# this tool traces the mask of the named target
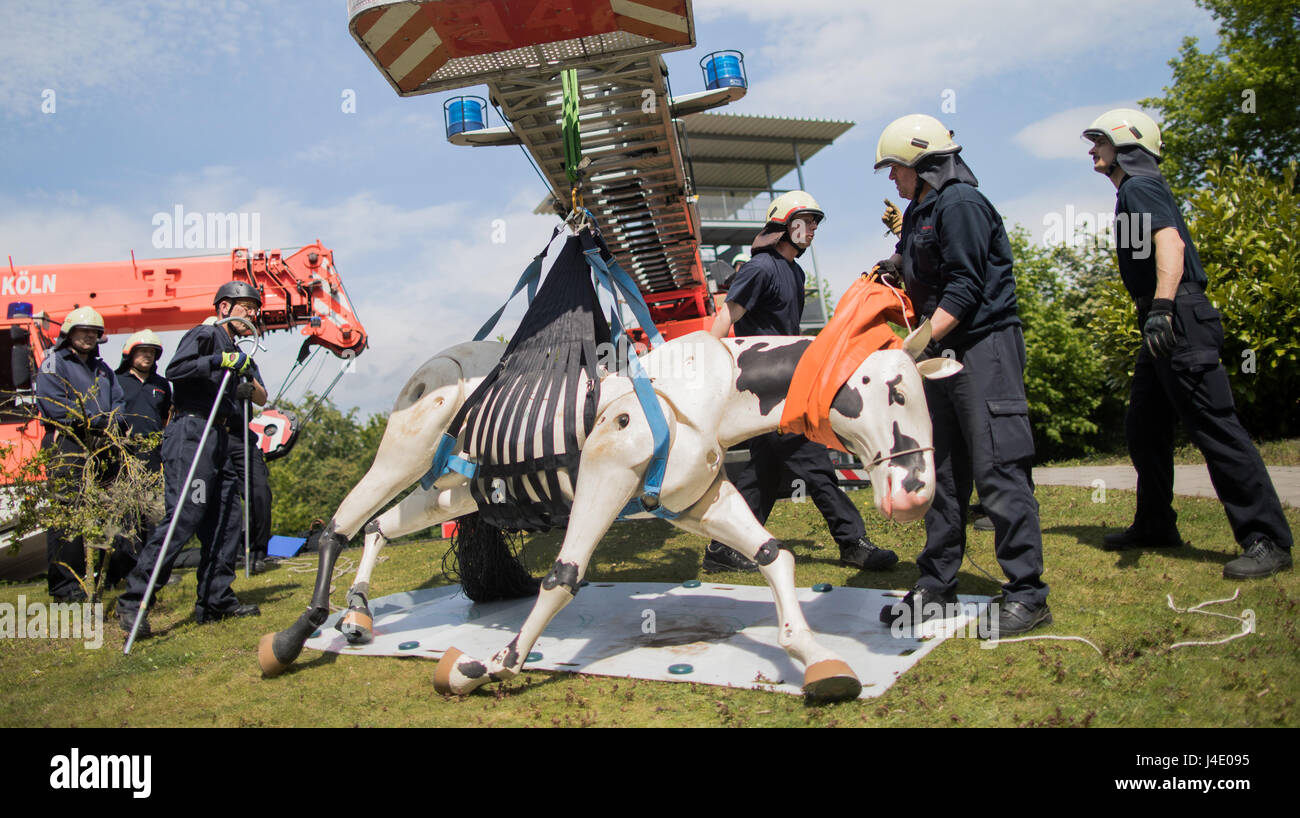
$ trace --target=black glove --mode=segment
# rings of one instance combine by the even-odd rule
[[[877,276],[884,282],[896,288],[903,288],[902,273],[898,266],[890,259],[885,259],[876,263],[872,268],[871,273]]]
[[[245,381],[238,384],[235,389],[235,397],[239,400],[250,400],[253,396],[256,390],[256,383],[249,381]]]
[[[1153,300],[1143,328],[1143,337],[1145,346],[1152,355],[1158,358],[1168,358],[1173,352],[1177,344],[1177,340],[1172,323],[1173,300],[1157,298]]]
[[[94,432],[103,433],[108,429],[110,421],[110,416],[106,414],[99,414],[90,418],[89,423],[90,430]]]

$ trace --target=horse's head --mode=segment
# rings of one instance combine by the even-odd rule
[[[936,488],[931,424],[922,378],[944,378],[960,372],[961,364],[944,356],[916,363],[915,358],[930,340],[928,321],[909,336],[903,350],[882,350],[869,355],[835,396],[830,415],[834,431],[867,467],[872,484],[875,504],[883,515],[904,522],[920,519],[929,508]]]

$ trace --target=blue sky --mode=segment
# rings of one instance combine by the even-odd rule
[[[188,212],[259,212],[262,246],[289,248],[320,239],[330,247],[373,345],[334,391],[336,403],[385,412],[409,373],[434,352],[467,339],[504,296],[549,233],[551,219],[530,214],[545,189],[518,149],[456,149],[444,139],[441,106],[448,93],[399,99],[349,35],[345,0],[264,0],[260,2],[7,0],[0,88],[0,252],[23,266],[188,254],[152,248],[153,215],[181,206]],[[730,113],[851,119],[857,126],[806,164],[805,184],[829,213],[815,244],[820,268],[836,294],[891,249],[878,220],[883,198],[895,194],[885,174],[872,174],[875,142],[883,125],[908,112],[936,114],[953,130],[984,191],[1007,218],[1041,236],[1047,213],[1112,211],[1114,190],[1093,173],[1078,133],[1100,111],[1158,94],[1169,81],[1168,63],[1185,35],[1214,45],[1213,19],[1190,0],[1094,0],[1090,3],[1020,0],[907,4],[828,0],[796,7],[784,0],[695,0],[697,48],[665,56],[677,94],[703,89],[697,61],[706,52],[730,47],[744,51],[751,91]],[[259,361],[273,389],[289,369],[299,338],[273,335]],[[506,242],[491,242],[495,219],[506,222]],[[510,311],[500,328],[509,333],[523,306]],[[355,93],[355,114],[342,111],[347,91]],[[55,112],[42,112],[48,89],[54,91]]]

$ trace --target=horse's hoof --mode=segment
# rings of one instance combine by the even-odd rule
[[[815,663],[806,669],[802,690],[807,697],[818,702],[829,702],[855,699],[861,693],[862,685],[850,667],[842,660],[830,659]]]
[[[356,645],[366,644],[372,641],[372,628],[373,620],[368,610],[354,608],[347,611],[338,624],[338,630],[342,633],[349,644]]]
[[[260,638],[258,649],[258,662],[264,677],[271,678],[278,676],[289,667],[289,663],[285,663],[276,658],[273,648],[273,643],[276,633],[269,633]]]
[[[434,675],[434,683],[435,691],[442,695],[447,696],[454,694],[451,681],[451,676],[456,664],[464,654],[457,649],[451,646],[439,660]]]

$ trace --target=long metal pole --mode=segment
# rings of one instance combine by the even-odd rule
[[[243,448],[244,493],[243,514],[243,521],[245,553],[245,578],[248,579],[251,575],[250,522],[251,488],[249,439],[249,424],[250,402],[246,397],[243,401],[243,424],[242,428]]]
[[[199,460],[203,455],[204,445],[214,422],[224,394],[224,390],[232,372],[228,368],[224,373],[193,459],[180,491],[176,506],[173,511],[165,537],[145,592],[142,598],[130,633],[124,647],[124,654],[129,655],[141,623],[145,618],[156,582],[170,545],[182,509],[189,494],[189,487],[196,471]]]

